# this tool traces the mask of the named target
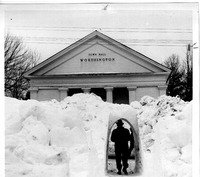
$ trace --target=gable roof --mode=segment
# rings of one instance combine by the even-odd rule
[[[160,69],[164,72],[170,72],[170,69],[159,63],[140,53],[121,43],[100,32],[96,30],[82,38],[76,42],[65,48],[47,59],[37,65],[25,73],[24,76],[28,78],[32,76],[34,73],[50,64],[58,58],[69,52],[74,49],[87,42],[88,41],[98,37],[101,39],[102,39],[115,46],[119,47],[119,48],[128,52],[140,58],[146,62],[151,64]]]

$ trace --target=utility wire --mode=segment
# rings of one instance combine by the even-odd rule
[[[13,30],[27,30],[50,31],[76,31],[74,32],[85,31],[98,30],[106,32],[122,32],[120,33],[126,32],[124,33],[131,32],[136,32],[147,33],[145,32],[154,33],[192,33],[192,30],[190,29],[180,29],[176,28],[172,29],[162,28],[111,28],[93,27],[57,27],[52,27],[28,26],[11,26],[6,28]]]
[[[138,46],[136,45],[145,46],[184,46],[187,44],[192,42],[192,40],[182,40],[176,39],[178,40],[171,39],[173,40],[165,39],[115,39],[118,41],[127,45],[132,46]],[[101,30],[105,32],[121,32],[128,33],[126,32],[151,33],[192,33],[191,29],[168,28],[112,28],[106,27],[108,28],[102,28]],[[49,44],[71,44],[79,40],[78,38],[73,38],[65,37],[67,38],[55,37],[35,37],[25,36],[27,37],[22,37],[24,41],[24,42],[28,43]],[[30,30],[59,31],[59,30],[63,31],[67,31],[80,32],[89,30],[93,29],[100,29],[96,27],[52,27],[32,26],[11,26],[7,28],[9,29],[20,30]]]
[[[163,46],[170,47],[174,46],[172,47],[177,46],[183,46],[184,47],[188,44],[148,44],[134,43],[136,44],[132,43],[131,44],[127,44],[127,46]],[[65,44],[69,44],[69,45],[73,43],[65,42],[62,43],[58,42],[52,42],[38,41],[28,41],[24,43],[30,43],[45,44],[63,44],[61,45]]]
[[[190,40],[174,40],[160,39],[154,40],[156,39],[118,39],[116,40],[122,43],[130,45],[143,44],[149,44],[158,45],[160,44],[169,46],[170,45],[183,45],[193,42]],[[79,38],[68,38],[44,37],[22,37],[24,42],[29,43],[35,43],[39,42],[55,44],[68,44],[73,43],[79,40],[77,39]]]

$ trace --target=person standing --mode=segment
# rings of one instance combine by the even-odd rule
[[[118,170],[117,174],[121,174],[122,165],[123,165],[123,170],[124,174],[128,174],[127,171],[128,166],[129,148],[128,141],[132,140],[131,139],[131,136],[129,130],[123,127],[123,121],[120,119],[119,119],[116,124],[117,124],[117,128],[113,130],[111,137],[111,141],[115,143],[115,149],[116,161],[116,165]],[[122,164],[121,163],[122,160]]]

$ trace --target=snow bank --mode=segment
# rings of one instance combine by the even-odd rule
[[[5,114],[6,144],[6,170],[5,168],[6,177],[19,177],[23,176],[32,177],[88,177],[101,177],[105,176],[105,162],[108,121],[110,114],[115,115],[119,117],[126,114],[128,118],[133,111],[137,111],[138,122],[141,142],[144,159],[144,171],[142,176],[150,176],[154,177],[158,176],[169,177],[173,176],[182,177],[191,177],[191,111],[192,103],[187,104],[178,98],[163,96],[156,99],[147,96],[142,98],[140,102],[133,102],[129,105],[120,105],[103,102],[100,97],[93,94],[77,94],[73,96],[65,98],[62,102],[58,102],[55,100],[43,102],[39,102],[34,100],[20,101],[15,99],[7,98],[5,106],[6,110]]]
[[[143,108],[138,109],[138,115],[140,134],[144,152],[144,156],[147,159],[144,159],[146,171],[145,170],[147,176],[147,172],[151,176],[158,176],[170,177],[174,176],[179,177],[191,177],[192,175],[191,167],[192,153],[191,145],[192,135],[192,131],[191,127],[192,123],[192,102],[188,103],[184,102],[180,98],[163,96],[160,97],[156,100],[147,96],[142,98],[140,102]]]

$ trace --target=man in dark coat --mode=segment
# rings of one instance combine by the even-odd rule
[[[123,170],[124,174],[128,174],[127,171],[128,166],[129,148],[128,141],[132,140],[131,139],[131,136],[129,130],[123,127],[123,123],[121,119],[119,119],[116,124],[117,124],[117,128],[113,130],[111,137],[111,142],[112,140],[115,144],[115,148],[116,162],[118,171],[117,174],[121,174],[122,165],[123,163]],[[122,160],[122,164],[121,163]]]

